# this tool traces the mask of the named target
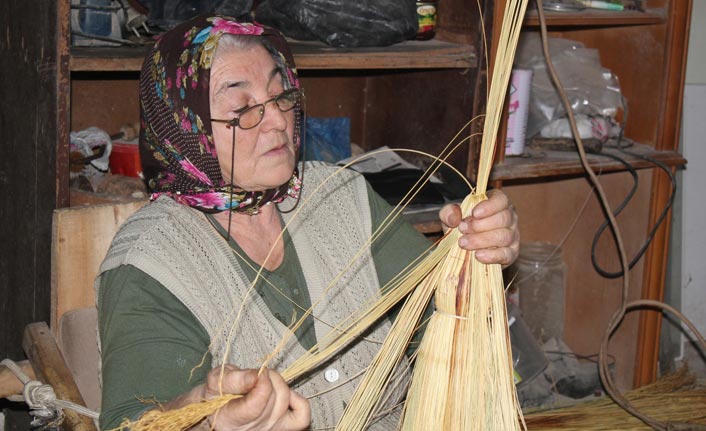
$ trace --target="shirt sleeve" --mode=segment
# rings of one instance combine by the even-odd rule
[[[430,240],[405,221],[401,215],[390,221],[385,221],[393,208],[367,184],[372,222],[373,232],[384,223],[389,223],[378,239],[373,242],[371,249],[381,287],[385,285],[417,258],[427,252],[432,244]]]
[[[98,304],[99,328],[102,362],[102,405],[100,419],[100,429],[111,429],[117,427],[124,418],[136,419],[144,410],[154,407],[149,401],[165,402],[172,399],[204,381],[211,366],[211,357],[209,353],[209,336],[203,327],[183,304],[157,281],[135,267],[127,265],[119,267],[105,273],[101,278],[101,293]]]
[[[431,241],[409,224],[401,216],[393,220],[380,237],[372,244],[371,249],[381,287],[385,285],[419,257],[430,251]],[[386,218],[393,208],[368,185],[368,191],[373,227],[373,232],[384,223]],[[420,325],[413,337],[407,350],[407,355],[411,357],[421,341],[427,322],[434,310],[433,298],[420,319]],[[401,309],[402,301],[390,310],[388,317],[391,321],[395,320]]]

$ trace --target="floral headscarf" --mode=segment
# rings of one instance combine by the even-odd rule
[[[297,197],[301,186],[296,167],[289,182],[276,188],[263,191],[246,191],[228,184],[222,175],[213,139],[210,117],[209,92],[210,70],[219,39],[224,34],[262,36],[282,75],[285,88],[300,87],[291,53],[285,40],[277,31],[258,24],[241,22],[221,16],[201,16],[185,22],[162,35],[144,62],[140,79],[141,130],[139,143],[144,178],[153,200],[162,195],[169,196],[178,202],[211,213],[229,210],[255,215],[264,204],[283,201],[287,196]],[[295,110],[294,145],[298,151],[301,137],[302,108],[298,105]]]

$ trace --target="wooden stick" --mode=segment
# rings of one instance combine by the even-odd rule
[[[58,399],[72,402],[84,406],[84,401],[63,358],[49,327],[44,322],[30,323],[26,328],[23,340],[23,348],[39,381],[51,385]],[[70,409],[65,409],[65,421],[62,426],[69,431],[97,431],[91,418],[81,415]]]

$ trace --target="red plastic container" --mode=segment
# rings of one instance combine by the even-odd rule
[[[110,169],[112,174],[118,174],[133,177],[139,177],[142,171],[139,153],[139,149],[137,144],[132,144],[116,142],[113,142],[112,149],[109,159]]]

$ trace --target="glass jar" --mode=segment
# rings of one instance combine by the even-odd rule
[[[513,288],[517,290],[519,299],[519,305],[524,319],[534,337],[540,342],[544,342],[553,337],[561,340],[563,336],[566,269],[564,262],[561,248],[552,244],[544,242],[529,242],[521,244],[519,257],[513,266],[515,270],[509,278]]]

